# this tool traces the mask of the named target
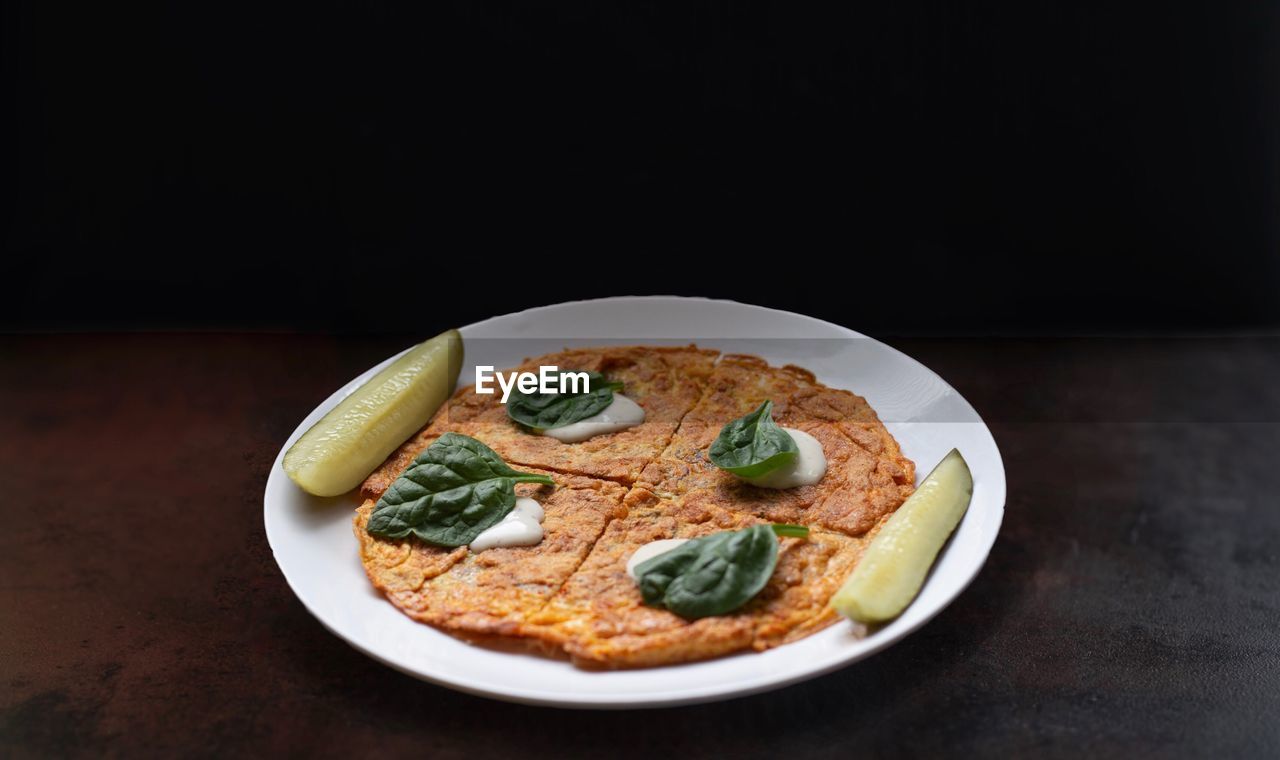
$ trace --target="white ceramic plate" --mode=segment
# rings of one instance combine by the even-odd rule
[[[279,467],[285,450],[338,401],[395,357],[372,368],[335,392],[302,421],[281,450],[269,477],[264,498],[265,527],[277,562],[298,598],[326,627],[369,656],[419,678],[470,693],[525,703],[586,708],[629,708],[701,702],[754,693],[802,681],[848,665],[903,638],[933,617],[961,592],[982,567],[1001,525],[1007,487],[1001,458],[989,430],[969,404],[936,374],[898,351],[845,328],[806,316],[727,301],[666,297],[626,297],[567,303],[502,316],[461,328],[467,354],[459,383],[471,383],[476,363],[510,367],[525,357],[571,345],[688,343],[760,355],[774,363],[794,363],[812,370],[827,385],[853,390],[867,398],[916,466],[919,480],[953,447],[959,448],[972,469],[975,483],[971,507],[940,557],[920,595],[898,619],[862,637],[844,620],[808,638],[762,653],[746,653],[705,662],[641,670],[594,672],[577,669],[567,662],[473,646],[405,617],[371,587],[362,570],[350,525],[355,496],[320,499],[298,490]]]

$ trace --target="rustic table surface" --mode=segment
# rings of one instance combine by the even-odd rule
[[[406,677],[354,651],[308,615],[277,570],[262,529],[262,489],[279,447],[300,419],[337,386],[409,342],[410,338],[260,334],[125,334],[0,336],[0,487],[8,516],[0,540],[0,753],[9,756],[116,755],[497,756],[858,756],[1277,756],[1280,742],[1280,339],[1269,337],[993,339],[890,339],[960,389],[988,421],[1004,456],[1010,489],[1004,526],[987,564],[968,591],[923,629],[891,648],[840,672],[771,693],[708,705],[649,711],[589,713],[514,705],[464,695]]]

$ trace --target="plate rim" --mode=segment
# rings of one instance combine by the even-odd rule
[[[483,327],[500,320],[532,315],[537,312],[588,304],[599,305],[627,302],[691,301],[739,306],[804,320],[866,340],[871,340],[939,381],[971,414],[989,441],[999,476],[995,489],[986,540],[974,550],[981,555],[957,586],[954,594],[903,629],[847,657],[837,658],[819,667],[784,676],[765,675],[745,684],[713,685],[670,696],[628,699],[626,694],[602,696],[595,693],[582,700],[523,688],[494,689],[478,686],[410,667],[367,647],[336,629],[302,592],[281,561],[272,535],[270,497],[275,483],[286,476],[280,466],[285,453],[294,440],[311,426],[306,421],[319,410],[321,416],[367,379],[412,347],[406,347],[353,377],[307,412],[284,442],[273,463],[263,492],[263,525],[273,558],[292,593],[324,628],[357,651],[397,671],[426,682],[468,694],[510,702],[559,708],[612,710],[667,707],[705,703],[749,696],[785,687],[827,675],[880,652],[919,630],[959,598],[986,565],[1002,524],[1007,501],[1007,476],[999,446],[987,423],[963,395],[927,365],[892,346],[850,328],[809,315],[734,300],[692,296],[656,295],[629,295],[565,301],[497,315],[456,328],[465,331]],[[691,338],[696,341],[715,338]]]

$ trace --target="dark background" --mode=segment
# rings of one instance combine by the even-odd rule
[[[1277,757],[1280,744],[1280,469],[1280,107],[1280,3],[912,3],[648,3],[439,1],[410,3],[4,3],[0,31],[6,157],[0,283],[0,755],[78,756],[801,757]],[[807,312],[880,337],[941,374],[987,421],[1004,458],[1009,495],[1000,536],[974,584],[920,631],[858,665],[776,692],[696,707],[594,715],[497,703],[419,682],[356,652],[313,620],[283,582],[261,526],[263,486],[290,431],[334,389],[395,351],[442,329],[524,307],[628,292],[719,296]]]
[[[1081,4],[1076,2],[966,3],[931,9],[916,3],[526,3],[456,0],[436,3],[97,3],[73,10],[57,3],[16,2],[4,6],[4,80],[10,155],[0,327],[12,330],[73,328],[255,328],[386,332],[417,324],[424,308],[448,308],[451,324],[570,298],[629,293],[707,294],[794,308],[877,334],[1215,329],[1280,325],[1280,114],[1276,3]]]

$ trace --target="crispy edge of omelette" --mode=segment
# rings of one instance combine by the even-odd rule
[[[495,548],[474,554],[465,546],[451,549],[432,546],[418,540],[390,541],[369,535],[365,527],[375,502],[367,499],[358,511],[353,525],[361,547],[362,563],[371,581],[399,609],[412,618],[460,635],[515,635],[524,619],[538,610],[577,569],[611,519],[621,515],[625,486],[608,481],[535,470],[556,480],[556,487],[534,484],[516,484],[516,495],[533,498],[544,507],[544,539],[535,546]]]
[[[635,550],[649,541],[675,537],[690,538],[765,522],[750,515],[705,503],[663,499],[636,487],[627,495],[628,515],[610,523],[588,557],[554,597],[519,630],[521,634],[563,649],[577,666],[589,668],[620,668],[647,667],[708,659],[744,650],[760,651],[810,635],[839,619],[828,600],[856,564],[878,527],[857,538],[812,528],[808,539],[780,538],[778,565],[765,588],[737,612],[690,621],[665,610],[644,605],[638,586],[626,573],[626,562]]]
[[[682,422],[666,449],[644,469],[636,485],[668,498],[696,494],[719,505],[775,522],[798,522],[856,536],[865,533],[904,502],[914,489],[915,467],[863,397],[818,383],[811,372],[794,366],[774,367],[755,356],[725,355],[719,362],[702,399]],[[747,483],[715,467],[706,454],[724,424],[757,408],[766,398],[774,401],[773,415],[778,424],[811,433],[822,444],[828,463],[827,472],[819,484],[782,490],[761,488]]]
[[[363,498],[377,499],[413,461],[415,457],[444,432],[455,431],[481,440],[509,463],[630,484],[665,449],[681,420],[701,398],[720,352],[691,345],[682,347],[625,346],[567,350],[525,360],[516,370],[535,371],[539,365],[556,365],[562,370],[598,371],[624,383],[623,393],[645,408],[646,422],[618,433],[597,436],[577,444],[566,444],[548,436],[530,434],[509,418],[498,394],[475,394],[473,385],[460,388],[423,429],[389,456],[388,460],[367,478],[361,488]]]
[[[353,521],[353,531],[359,544],[360,558],[366,574],[377,589],[385,594],[419,588],[426,580],[440,575],[462,559],[468,551],[467,547],[446,548],[427,544],[414,537],[395,540],[372,536],[367,531],[367,525],[376,503],[374,499],[366,499],[356,511]]]

